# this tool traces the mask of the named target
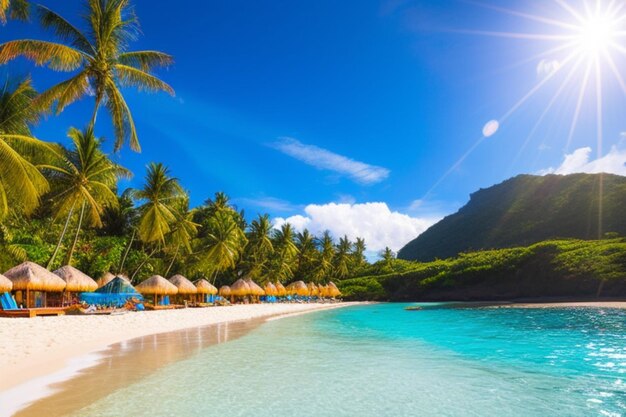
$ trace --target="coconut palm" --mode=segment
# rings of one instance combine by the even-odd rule
[[[382,252],[381,250],[380,256],[384,262],[386,266],[391,267],[396,256],[394,252],[388,247],[384,247],[386,248]]]
[[[172,258],[166,271],[164,276],[168,276],[173,265],[179,254],[192,254],[192,248],[191,244],[193,239],[197,235],[198,224],[193,222],[193,213],[189,208],[189,198],[186,197],[179,200],[175,205],[175,212],[174,210],[175,219],[171,226],[171,231],[167,237],[168,248],[173,251]]]
[[[350,253],[352,248],[352,244],[346,235],[345,237],[340,238],[337,247],[337,249],[334,260],[334,275],[338,278],[344,278],[348,276],[350,271]]]
[[[314,236],[305,228],[302,232],[297,233],[296,238],[296,246],[299,252],[297,257],[296,276],[300,279],[305,279],[307,280],[311,278],[311,274],[316,264],[319,254],[317,250]]]
[[[249,276],[254,279],[260,277],[274,249],[271,237],[272,225],[268,214],[259,216],[251,222],[249,231],[247,235],[248,241],[245,253],[245,266],[248,271]]]
[[[63,43],[27,39],[10,41],[0,45],[0,64],[6,63],[20,56],[30,59],[37,65],[45,65],[56,71],[78,71],[68,79],[50,88],[38,97],[37,102],[42,109],[54,107],[57,114],[70,104],[88,94],[94,94],[95,104],[90,124],[93,128],[100,105],[105,105],[111,117],[115,132],[115,150],[119,149],[127,141],[133,150],[139,151],[140,147],[132,115],[121,91],[122,87],[133,87],[148,91],[165,91],[173,95],[174,91],[170,86],[151,73],[154,68],[170,65],[173,61],[171,56],[157,51],[128,51],[128,43],[136,38],[138,31],[138,22],[127,0],[88,0],[88,12],[85,16],[88,31],[82,31],[52,10],[40,5],[37,8],[42,26],[52,31]]]
[[[209,220],[207,227],[207,235],[203,240],[198,266],[199,269],[210,270],[214,272],[214,282],[218,273],[234,268],[246,244],[247,240],[245,234],[233,217],[231,213],[224,211],[218,211]]]
[[[329,231],[325,231],[319,240],[320,254],[317,267],[314,272],[315,280],[319,282],[325,280],[329,279],[332,273],[333,265],[333,260],[335,256],[335,248],[332,236]]]
[[[29,2],[25,0],[0,0],[0,23],[5,24],[7,21],[7,16],[13,19],[23,20],[27,20],[29,18],[30,6]]]
[[[15,211],[20,210],[29,213],[39,205],[40,198],[48,189],[48,184],[45,178],[33,164],[33,160],[36,155],[42,157],[49,156],[51,149],[50,145],[31,137],[30,125],[39,121],[39,114],[34,108],[32,104],[37,93],[32,86],[29,78],[22,80],[7,80],[0,91],[0,219],[6,216],[9,212],[9,203]]]
[[[73,148],[60,150],[52,164],[42,164],[38,166],[47,174],[53,189],[51,197],[57,217],[66,216],[66,221],[57,245],[49,262],[48,267],[52,266],[61,245],[71,219],[76,210],[80,210],[73,242],[66,255],[65,264],[71,264],[73,255],[84,220],[90,226],[98,228],[102,226],[102,217],[105,207],[118,208],[118,199],[115,191],[119,178],[130,178],[130,171],[111,161],[107,155],[101,151],[100,147],[102,140],[95,137],[93,128],[89,127],[82,131],[71,127],[67,136],[72,140]]]
[[[366,247],[366,243],[363,238],[357,237],[353,245],[352,260],[352,267],[355,269],[359,269],[365,265],[366,261],[365,255]]]
[[[166,234],[171,232],[172,225],[176,220],[176,207],[186,195],[177,178],[170,176],[168,168],[160,163],[152,163],[147,166],[144,188],[127,191],[131,196],[142,203],[139,208],[140,215],[138,227],[138,235],[140,240],[148,244],[164,245]]]
[[[288,223],[284,223],[279,230],[274,230],[273,243],[275,250],[271,268],[272,278],[277,280],[283,282],[291,278],[294,272],[296,258],[298,254],[298,249],[294,242],[295,233],[293,227]]]

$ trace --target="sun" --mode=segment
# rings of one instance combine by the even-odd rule
[[[608,51],[611,46],[616,42],[619,36],[617,29],[620,20],[618,17],[606,15],[596,15],[588,17],[580,26],[579,33],[577,37],[577,42],[581,52],[593,57]]]

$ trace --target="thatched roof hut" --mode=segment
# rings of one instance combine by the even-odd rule
[[[231,295],[231,289],[229,286],[225,285],[219,288],[218,295],[219,295],[223,297],[227,297]]]
[[[13,284],[11,280],[10,280],[6,277],[4,275],[0,274],[0,293],[9,292],[13,289]]]
[[[319,294],[321,297],[325,297],[329,296],[329,289],[327,285],[321,285],[320,283],[319,288]]]
[[[265,295],[265,292],[263,288],[250,279],[246,279],[245,281],[249,288],[250,292],[250,294],[256,296],[260,296]]]
[[[291,284],[290,283],[292,293],[299,296],[308,296],[309,294],[309,289],[306,284],[302,281],[297,281]]]
[[[279,296],[285,296],[287,293],[286,289],[283,285],[283,284],[277,281],[275,284],[276,290],[277,291],[276,295]]]
[[[178,288],[173,284],[163,277],[159,275],[155,275],[147,279],[142,282],[135,287],[140,294],[147,295],[174,295],[178,293]]]
[[[56,292],[62,292],[66,286],[66,282],[57,275],[49,271],[45,268],[33,262],[25,262],[3,273],[5,277],[12,281],[14,291],[25,290],[33,291]]]
[[[205,294],[214,295],[218,293],[218,289],[209,282],[208,280],[204,279],[201,279],[194,281],[197,291],[197,293],[201,294]]]
[[[328,284],[328,296],[335,298],[336,297],[341,295],[341,293],[340,291],[335,284],[331,281]]]
[[[249,286],[246,281],[240,278],[234,283],[230,286],[230,291],[231,289],[230,295],[233,296],[244,296],[249,295],[251,294],[251,290]]]
[[[264,288],[265,294],[270,296],[274,296],[278,295],[278,291],[276,287],[273,283],[269,282],[265,284]]]
[[[66,265],[54,271],[54,273],[63,279],[66,283],[65,292],[93,292],[98,288],[98,284],[90,277],[79,270],[69,265]]]
[[[98,285],[98,287],[102,287],[109,283],[110,282],[116,277],[116,275],[115,275],[110,272],[106,272],[104,275],[97,280],[96,281]],[[117,276],[128,282],[130,282],[130,279],[125,275],[121,274]]]
[[[169,279],[169,282],[176,286],[178,289],[178,294],[181,295],[196,294],[198,291],[195,285],[185,277],[179,274],[176,274]]]

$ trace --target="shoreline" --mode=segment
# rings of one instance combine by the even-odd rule
[[[0,397],[16,392],[37,382],[44,396],[51,395],[45,390],[48,385],[70,379],[82,370],[96,365],[105,351],[115,345],[148,336],[154,336],[189,329],[198,329],[217,325],[266,320],[270,318],[280,318],[292,315],[357,305],[362,303],[338,303],[334,304],[257,304],[142,312],[134,312],[113,316],[76,316],[42,317],[28,319],[0,318],[0,368],[3,374],[11,377],[0,379]],[[52,380],[47,380],[52,376],[57,376]]]

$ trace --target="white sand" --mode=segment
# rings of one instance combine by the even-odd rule
[[[260,304],[158,311],[140,312],[131,312],[122,315],[104,316],[72,316],[25,318],[0,318],[0,392],[16,386],[34,378],[49,374],[64,368],[73,357],[103,349],[112,344],[138,337],[188,328],[228,322],[302,313],[317,310],[346,306],[352,303],[339,303],[337,304]]]

